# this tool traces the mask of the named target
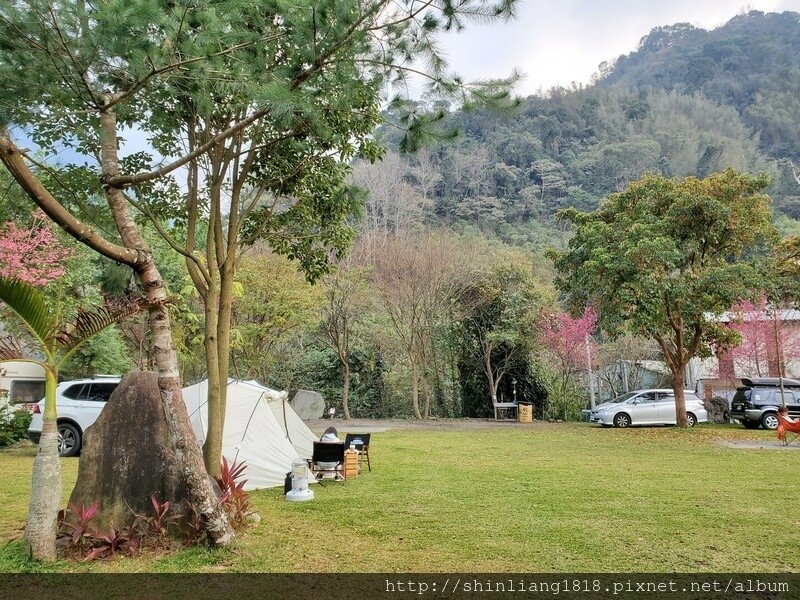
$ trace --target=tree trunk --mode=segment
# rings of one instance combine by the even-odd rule
[[[349,366],[349,362],[346,357],[339,355],[343,365],[343,392],[342,396],[344,416],[345,420],[350,420],[349,403],[349,391],[351,375]]]
[[[677,368],[672,368],[673,382],[673,389],[675,393],[676,421],[678,427],[689,427],[686,406],[684,391],[685,381],[684,369],[686,364],[682,364]]]
[[[778,318],[777,307],[773,307],[773,328],[775,347],[775,355],[777,366],[781,399],[781,406],[784,411],[787,409],[785,391],[783,379],[784,375],[782,349],[778,333]]]
[[[430,410],[432,402],[432,387],[429,374],[426,369],[424,369],[421,376],[422,386],[423,386],[424,400],[422,411],[423,418],[427,419],[430,418]]]
[[[222,441],[222,436],[224,424],[224,414],[219,411],[221,391],[224,386],[219,374],[218,313],[219,291],[215,274],[211,270],[211,280],[205,298],[205,324],[204,347],[206,355],[206,365],[208,386],[207,393],[208,425],[205,441],[203,445],[203,457],[206,471],[213,477],[219,477],[221,473]]]
[[[418,369],[415,361],[412,360],[411,364],[412,378],[412,405],[414,412],[415,418],[422,421],[422,416],[419,405],[419,382]]]
[[[206,372],[208,383],[207,396],[208,426],[203,447],[203,457],[206,470],[213,477],[219,477],[221,473],[222,446],[224,422],[224,413],[220,411],[220,398],[223,387],[227,387],[227,381],[223,382],[220,378],[220,347],[218,337],[219,324],[220,292],[221,287],[216,248],[216,235],[215,218],[217,214],[213,209],[208,226],[206,242],[206,262],[208,266],[208,287],[203,299],[204,303],[205,321],[204,347],[206,355]],[[212,198],[212,203],[220,201],[217,193]]]
[[[484,349],[483,355],[484,369],[493,403],[497,402],[498,393],[500,378],[495,378],[493,368],[492,370],[491,355],[491,349]]]
[[[48,562],[56,561],[56,552],[57,516],[60,508],[62,485],[62,481],[58,450],[58,437],[56,419],[56,394],[57,376],[49,368],[45,368],[45,408],[43,416],[43,425],[37,454],[34,460],[28,518],[25,530],[25,540],[29,554],[33,559]]]
[[[141,275],[142,283],[148,292],[150,321],[157,368],[159,375],[159,387],[173,446],[185,477],[187,486],[192,502],[203,520],[204,528],[212,544],[218,546],[226,545],[235,537],[225,512],[213,488],[204,467],[202,455],[191,427],[179,380],[177,359],[172,341],[170,317],[165,304],[166,290],[154,264]]]
[[[587,358],[588,381],[590,393],[590,408],[593,412],[596,406],[595,397],[594,380],[592,370],[592,362],[591,349],[590,336],[587,334],[585,338],[585,342]]]
[[[193,432],[182,396],[177,359],[173,343],[170,317],[167,305],[168,295],[162,278],[153,260],[152,252],[131,215],[128,204],[121,190],[105,184],[105,192],[110,211],[124,245],[137,251],[140,257],[134,268],[147,297],[150,325],[155,362],[159,377],[159,388],[172,443],[178,461],[181,465],[191,500],[201,517],[207,535],[212,545],[223,546],[232,541],[234,534],[229,524],[227,516],[212,486],[203,464],[202,455]],[[101,159],[104,183],[118,175],[117,124],[113,109],[101,112]]]
[[[227,401],[228,382],[230,371],[230,344],[232,321],[232,311],[234,296],[234,283],[235,271],[234,267],[236,256],[229,252],[226,257],[225,264],[220,267],[219,312],[217,322],[217,344],[218,378],[220,386],[220,391],[217,403],[218,427],[216,434],[220,438],[214,445],[219,447],[217,457],[217,470],[219,470],[222,456],[222,447]],[[261,383],[267,384],[266,380]]]
[[[207,237],[206,254],[210,283],[205,297],[207,370],[209,381],[208,407],[209,425],[203,451],[206,468],[213,477],[221,476],[221,467],[230,355],[230,335],[232,314],[235,254],[236,243],[232,243],[227,249],[222,228],[221,195],[224,167],[221,148],[211,154],[211,206]],[[233,212],[229,217],[229,235],[238,238]],[[231,210],[236,211],[236,205],[231,205]],[[212,380],[214,385],[212,394]]]

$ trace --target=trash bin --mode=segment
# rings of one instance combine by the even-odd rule
[[[531,402],[519,401],[518,404],[518,421],[521,423],[532,423],[533,419],[533,405]]]

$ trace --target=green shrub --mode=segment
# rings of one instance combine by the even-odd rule
[[[31,413],[25,410],[11,411],[7,405],[0,409],[0,447],[6,447],[19,440],[27,437],[27,433],[32,417]]]
[[[342,367],[337,356],[333,350],[320,346],[314,346],[312,342],[305,347],[304,352],[291,362],[287,361],[276,366],[268,383],[276,387],[288,387],[291,396],[299,389],[313,390],[319,392],[324,397],[327,407],[336,407],[340,413],[342,409]],[[389,406],[386,376],[386,368],[379,352],[357,346],[351,349],[350,358],[351,378],[349,396],[349,403],[351,415],[356,418],[380,418],[396,416],[394,409]],[[411,404],[406,401],[403,409],[407,411]],[[288,380],[290,385],[286,386]]]

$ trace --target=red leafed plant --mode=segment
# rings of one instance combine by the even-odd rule
[[[103,558],[114,558],[118,552],[127,547],[130,554],[135,554],[135,549],[131,550],[131,543],[132,539],[136,539],[134,548],[138,547],[138,538],[132,538],[130,529],[124,528],[119,530],[115,528],[112,522],[107,530],[103,531],[97,530],[92,531],[92,548],[86,556],[85,560],[93,560]]]
[[[89,506],[79,505],[74,503],[70,503],[67,511],[62,511],[59,515],[59,531],[58,538],[61,545],[68,545],[82,549],[89,545],[92,537],[91,522],[96,515],[100,507],[99,502],[95,502]]]
[[[151,502],[153,506],[155,514],[151,521],[152,525],[152,531],[155,535],[160,536],[166,535],[173,520],[167,516],[172,504],[170,501],[160,503],[153,493],[151,496]]]
[[[59,512],[58,521],[58,545],[66,555],[83,556],[85,560],[112,558],[122,552],[132,556],[137,554],[140,549],[158,550],[173,547],[177,544],[170,542],[168,534],[171,528],[175,526],[177,517],[169,514],[172,502],[159,502],[155,496],[151,494],[151,502],[154,512],[152,516],[135,514],[133,526],[117,529],[112,522],[107,529],[100,529],[93,526],[92,522],[100,508],[99,501],[87,506],[71,503],[67,509]],[[196,543],[197,539],[192,539],[190,543]]]
[[[187,522],[187,527],[185,543],[188,546],[198,544],[203,538],[205,534],[204,526],[200,514],[194,504],[188,500],[184,500],[184,504],[186,508]]]
[[[187,522],[185,530],[177,525],[179,516],[172,511],[173,503],[169,501],[160,502],[153,493],[150,497],[153,510],[152,516],[134,513],[133,526],[117,529],[112,522],[107,529],[103,530],[93,526],[92,522],[99,511],[100,505],[98,501],[88,506],[71,503],[66,510],[58,511],[58,543],[63,553],[75,557],[82,556],[86,560],[113,558],[121,552],[134,556],[141,550],[157,551],[178,548],[182,543],[188,546],[201,543],[205,536],[203,525],[199,512],[189,501],[185,501]],[[245,464],[230,463],[223,459],[222,476],[217,480],[222,492],[221,500],[233,527],[238,528],[242,526],[249,512],[250,495],[243,489],[247,480],[241,479],[245,469]],[[181,541],[170,535],[185,533],[185,539]]]
[[[230,465],[224,456],[221,468],[221,476],[217,479],[222,495],[220,499],[229,517],[230,523],[234,529],[239,529],[246,519],[249,509],[250,495],[243,489],[247,480],[241,478],[246,468],[246,464],[234,462]]]
[[[132,555],[136,553],[139,545],[138,537],[132,534],[131,528],[116,529],[112,522],[107,530],[100,530],[93,526],[92,522],[101,507],[98,501],[88,506],[71,503],[66,510],[59,511],[58,520],[58,544],[62,551],[69,555],[83,555],[87,561],[102,558],[112,558],[120,551],[124,550]]]
[[[143,540],[153,540],[153,545],[156,549],[160,548],[168,536],[171,527],[175,527],[177,516],[168,514],[173,504],[169,501],[161,502],[156,498],[154,494],[151,494],[151,502],[154,512],[154,516],[149,516],[137,514],[135,516],[134,529],[138,531]]]

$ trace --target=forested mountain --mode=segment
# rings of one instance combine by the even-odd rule
[[[761,146],[768,154],[777,157],[791,157],[796,161],[800,155],[800,138],[798,131],[800,116],[800,15],[791,12],[765,14],[757,11],[734,18],[718,29],[707,31],[684,23],[655,29],[642,40],[638,49],[611,64],[601,65],[602,86],[620,85],[644,90],[657,89],[689,94],[699,93],[716,103],[734,107],[741,116],[744,123],[758,134]]]
[[[620,190],[647,170],[670,176],[704,175],[729,167],[756,172],[768,171],[773,178],[772,193],[777,211],[800,218],[800,187],[792,175],[789,160],[800,163],[800,13],[768,14],[754,12],[737,17],[718,29],[707,31],[683,24],[657,28],[643,38],[635,52],[603,65],[595,83],[589,87],[551,90],[547,95],[527,97],[516,115],[461,111],[448,116],[444,127],[458,128],[462,135],[455,141],[401,160],[391,156],[380,166],[364,166],[357,170],[356,182],[375,192],[378,174],[384,191],[389,173],[406,188],[391,194],[390,207],[371,206],[372,223],[391,227],[392,218],[372,214],[384,210],[407,221],[413,213],[432,224],[445,224],[458,229],[476,227],[507,242],[537,249],[558,243],[559,229],[551,215],[565,205],[592,210],[603,196]],[[386,131],[390,143],[395,132]]]

